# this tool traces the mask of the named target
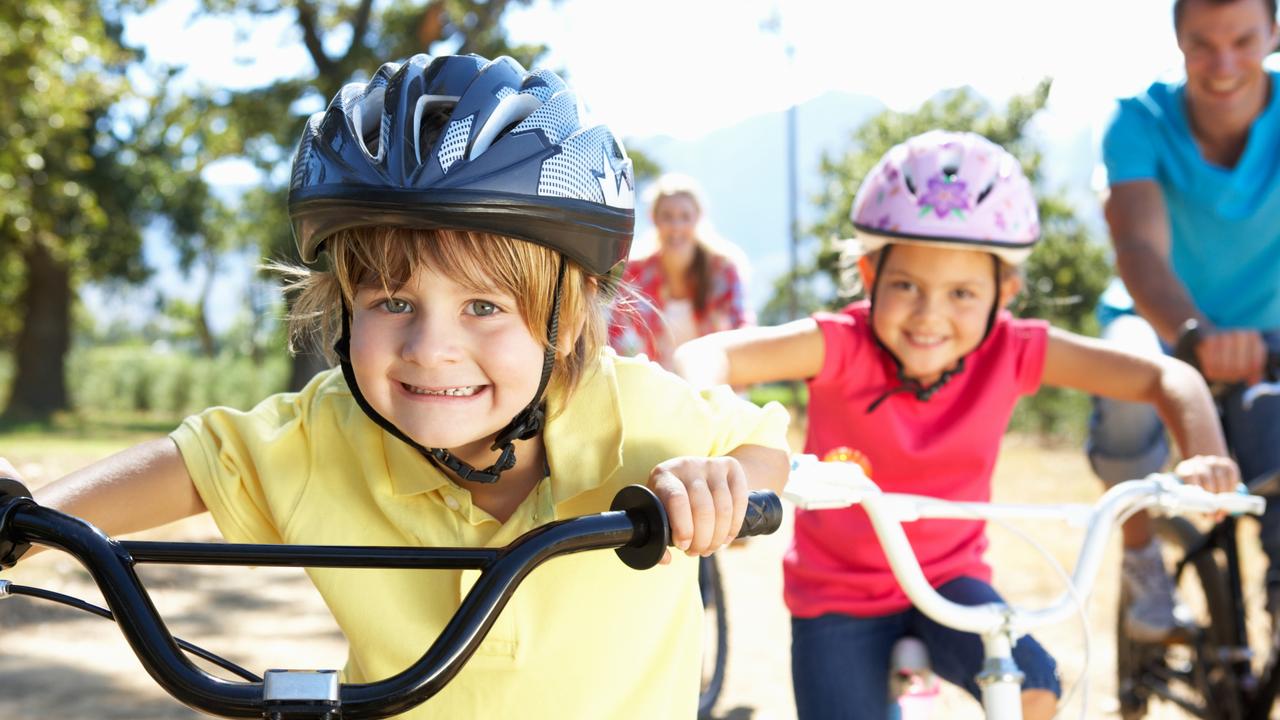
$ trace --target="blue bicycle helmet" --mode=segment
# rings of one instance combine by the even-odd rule
[[[327,237],[344,229],[373,226],[425,229],[445,228],[485,232],[537,243],[556,251],[599,276],[616,271],[629,253],[634,227],[634,183],[632,165],[620,142],[606,126],[591,122],[577,97],[556,74],[543,70],[528,71],[508,56],[490,61],[476,55],[431,57],[420,53],[401,64],[385,63],[367,83],[346,84],[325,110],[307,121],[293,161],[288,207],[300,258],[309,263],[316,259]],[[502,453],[491,467],[479,471],[443,449],[422,447],[372,408],[359,390],[349,359],[349,309],[343,309],[341,336],[335,347],[347,382],[362,410],[387,431],[468,481],[493,482],[515,463],[513,440],[535,437],[544,422],[543,394],[553,369],[564,266],[562,258],[551,315],[541,381],[532,401],[498,434],[492,448]]]
[[[448,228],[488,232],[538,243],[562,253],[593,273],[605,275],[628,256],[634,228],[634,185],[631,163],[619,141],[605,125],[591,123],[576,96],[554,72],[542,70],[527,71],[509,56],[490,61],[476,55],[431,57],[419,53],[402,64],[385,63],[368,83],[346,84],[324,112],[314,114],[307,123],[295,154],[288,204],[298,250],[305,263],[314,261],[325,238],[342,229],[371,225],[429,229]]]

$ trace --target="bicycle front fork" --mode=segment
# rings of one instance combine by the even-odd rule
[[[1018,669],[1012,657],[1012,650],[1014,641],[1008,632],[1000,632],[983,638],[985,657],[983,669],[975,678],[982,692],[982,701],[988,720],[1022,720],[1021,686],[1025,675]]]

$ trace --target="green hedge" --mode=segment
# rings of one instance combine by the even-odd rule
[[[274,356],[258,367],[248,358],[226,355],[211,358],[199,357],[177,352],[158,351],[142,346],[93,347],[73,352],[68,357],[68,389],[73,407],[79,411],[134,411],[183,416],[218,404],[246,410],[270,394],[284,390],[289,371],[288,358]]]

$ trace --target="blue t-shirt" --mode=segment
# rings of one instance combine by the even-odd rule
[[[1204,160],[1192,136],[1185,108],[1185,83],[1154,83],[1141,95],[1121,100],[1103,138],[1103,158],[1111,185],[1138,180],[1153,180],[1162,188],[1172,230],[1171,254],[1174,273],[1181,279],[1199,309],[1217,326],[1268,330],[1280,327],[1280,73],[1271,72],[1272,95],[1262,114],[1253,123],[1243,155],[1234,168],[1226,169]]]

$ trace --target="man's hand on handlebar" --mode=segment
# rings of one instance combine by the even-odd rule
[[[1261,334],[1254,330],[1213,329],[1201,334],[1195,348],[1195,355],[1202,373],[1211,382],[1258,384],[1263,380],[1267,358],[1267,348]]]

